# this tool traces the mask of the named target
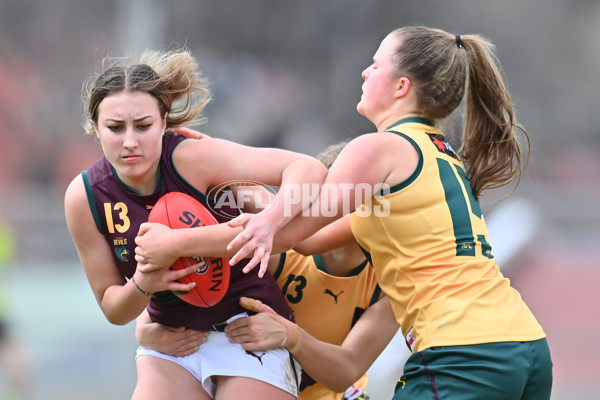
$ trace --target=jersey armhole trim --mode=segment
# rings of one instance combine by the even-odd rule
[[[280,254],[279,262],[275,272],[273,275],[274,279],[277,280],[281,275],[281,274],[283,271],[286,260],[287,253],[284,252]]]
[[[82,177],[88,201],[96,226],[100,233],[105,234],[101,225],[100,219],[95,202],[92,189],[87,170],[83,170],[82,173]]]
[[[314,262],[317,269],[323,272],[328,274],[327,268],[326,267],[323,261],[321,256],[317,254],[316,254],[312,256]]]
[[[177,143],[176,143],[168,157],[168,161],[173,171],[185,186],[196,196],[204,200],[207,204],[211,204],[209,200],[208,196],[197,189],[181,176],[173,161],[173,154],[175,150],[179,145],[185,141],[185,139]]]
[[[378,283],[374,289],[373,294],[370,301],[369,306],[371,306],[379,300],[382,292],[380,287]]]
[[[354,268],[345,275],[346,277],[350,277],[359,275],[362,272],[369,262],[366,258],[365,260],[361,262],[358,266]]]
[[[369,261],[366,259],[359,264],[359,265],[355,267],[343,276],[346,277],[351,277],[359,275],[363,270]],[[326,266],[324,263],[321,255],[313,255],[313,260],[318,270],[319,270],[329,275],[332,275],[328,271]]]
[[[367,260],[371,265],[371,268],[373,264],[371,254],[359,244],[358,245],[359,247],[365,256]]]
[[[417,166],[411,175],[407,179],[400,183],[391,187],[389,190],[389,193],[393,193],[398,191],[406,187],[416,180],[422,171],[424,162],[423,159],[423,154],[420,148],[413,138],[403,133],[397,131],[389,130],[388,132],[399,135],[405,139],[414,147],[418,154],[418,162]],[[383,193],[380,194],[383,195]]]

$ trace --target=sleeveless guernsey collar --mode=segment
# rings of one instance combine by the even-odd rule
[[[108,163],[111,170],[116,180],[127,190],[137,195],[141,195],[139,191],[131,187],[121,180],[121,179],[112,164]],[[154,190],[152,194],[149,195],[151,195],[157,192],[161,185],[163,180],[162,165],[159,164],[157,182]]]
[[[367,258],[359,264],[359,265],[355,267],[345,275],[342,277],[350,277],[359,275],[368,263]],[[312,256],[317,269],[327,274],[331,275],[327,269],[326,265],[325,265],[321,256],[317,254]]]
[[[401,124],[408,123],[419,123],[430,126],[434,126],[434,124],[432,120],[422,117],[408,117],[399,121],[386,129],[386,131],[387,131]]]

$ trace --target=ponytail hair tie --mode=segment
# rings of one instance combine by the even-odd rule
[[[460,48],[464,48],[463,42],[462,41],[460,35],[455,35],[455,39],[457,47],[460,49]]]

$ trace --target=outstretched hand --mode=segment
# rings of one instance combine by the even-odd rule
[[[243,269],[243,273],[247,273],[260,264],[258,276],[263,277],[267,269],[272,249],[274,236],[276,231],[262,214],[266,211],[256,214],[244,213],[233,219],[228,222],[228,226],[235,227],[244,226],[243,231],[236,236],[227,246],[227,250],[231,250],[241,246],[236,253],[230,260],[230,265],[234,265],[242,259],[247,257],[253,252],[252,258]]]

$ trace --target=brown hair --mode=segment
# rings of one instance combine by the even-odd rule
[[[98,107],[104,98],[110,95],[124,91],[139,91],[147,93],[157,100],[162,115],[168,112],[167,121],[167,129],[186,125],[192,122],[200,123],[204,121],[200,116],[204,108],[211,98],[211,93],[208,87],[208,81],[200,75],[196,60],[186,48],[169,51],[145,50],[138,62],[128,66],[123,58],[104,58],[102,65],[103,71],[97,76],[90,77],[84,84],[82,95],[84,106],[84,129],[89,134],[93,134],[98,119]]]
[[[320,153],[315,157],[320,161],[329,169],[337,158],[339,154],[343,149],[350,141],[350,138],[342,141],[338,142],[327,147]]]
[[[526,130],[516,120],[512,102],[503,80],[493,46],[488,40],[478,35],[456,36],[442,30],[419,26],[399,28],[391,33],[398,39],[398,46],[393,56],[396,77],[405,76],[411,80],[416,91],[419,110],[425,117],[435,120],[446,118],[459,106],[466,92],[462,134],[462,143],[459,153],[464,162],[474,195],[477,199],[484,190],[503,186],[520,177],[529,157],[530,145]],[[522,149],[518,135],[519,131],[525,139],[526,157],[522,161]],[[462,48],[467,57],[463,56]]]

